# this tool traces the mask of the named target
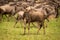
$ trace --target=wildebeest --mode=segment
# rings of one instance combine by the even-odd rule
[[[15,27],[18,22],[18,21],[23,20],[23,16],[25,11],[21,10],[18,12],[17,13],[16,21],[13,27]],[[33,24],[32,22],[33,26],[36,26]]]
[[[43,4],[37,6],[36,8],[44,7],[46,9],[48,16],[49,14],[48,18],[52,19],[53,18],[57,18],[59,14],[58,11],[58,6],[55,2],[55,4],[51,3],[46,4],[48,3],[46,1],[45,3],[41,3]]]
[[[0,7],[0,14],[3,15],[7,15],[5,14],[10,15],[7,17],[12,17],[10,16],[14,15],[21,10],[22,7],[24,9],[26,7],[27,3],[26,2],[20,3],[16,2],[15,4],[15,2],[11,2],[11,3],[1,6]],[[24,3],[26,4],[23,4]]]
[[[1,16],[6,15],[7,16],[8,15],[8,18],[15,14],[16,7],[15,6],[12,6],[10,4],[5,4],[6,5],[0,6],[0,14]],[[9,20],[9,19],[8,20]]]
[[[20,9],[17,13],[16,24],[15,22],[14,28],[15,26],[16,25],[18,21],[22,19],[23,21],[23,15],[26,10],[26,8],[31,4],[24,2],[20,5],[17,6],[21,6],[21,11]],[[32,24],[34,25],[33,22]]]
[[[59,16],[58,9],[60,6],[60,1],[58,0],[49,0],[49,3],[47,0],[48,3],[47,4],[55,7],[55,12],[57,13],[56,18],[60,17]]]
[[[42,6],[40,5],[40,8],[42,7],[42,8],[45,8],[45,9],[43,9],[43,11],[41,12],[39,8],[37,9],[38,10],[34,9],[34,10],[29,10],[30,11],[24,12],[24,18],[21,15],[20,18],[23,18],[25,22],[25,25],[27,22],[30,25],[31,22],[37,22],[38,21],[38,24],[41,23],[41,25],[45,26],[42,23],[45,19],[49,18],[50,16],[51,18],[56,18],[57,15],[57,12],[54,6],[52,6],[48,4]],[[41,19],[44,19],[42,22],[40,22]],[[24,30],[24,34],[25,34],[25,30]],[[40,17],[40,16],[43,16],[43,17]],[[41,18],[41,19],[38,19],[38,18]],[[53,17],[51,17],[52,15]],[[33,18],[35,18],[34,20]],[[24,29],[26,28],[26,27]],[[39,10],[38,9],[39,9]],[[46,9],[46,10],[45,10]],[[37,12],[37,13],[36,12]],[[22,13],[23,14],[23,13]],[[40,13],[40,14],[39,13]],[[39,15],[38,14],[39,14]],[[42,15],[41,15],[42,14]],[[38,15],[38,16],[37,15]],[[39,16],[40,15],[40,16]],[[19,17],[19,16],[18,16]],[[18,18],[19,19],[19,18]],[[26,18],[26,19],[25,19]],[[41,26],[42,27],[42,26]],[[29,29],[29,28],[28,28]]]
[[[48,14],[48,17],[49,19],[56,18],[57,13],[54,6],[46,5],[45,6],[46,10]]]
[[[49,21],[47,18],[49,18],[49,16],[54,15],[54,17],[56,17],[56,13],[55,13],[55,10],[54,7],[51,7],[50,5],[43,6],[43,7],[41,6],[39,9],[36,9],[32,7],[33,9],[30,8],[29,6],[28,8],[25,8],[28,9],[29,11],[26,12],[26,11],[24,12],[24,11],[20,11],[18,12],[17,20],[14,26],[16,25],[17,21],[19,21],[20,19],[23,19],[24,20],[25,17],[27,18],[25,19],[27,24],[28,23],[30,25],[31,22],[38,22],[38,24],[41,23],[41,25],[40,25],[41,27],[40,28],[45,25],[43,24],[45,19],[47,19]],[[46,11],[45,9],[47,9]],[[45,28],[45,27],[42,27]],[[36,18],[34,19],[34,18]],[[28,28],[29,29],[29,27]],[[41,25],[42,25],[42,26]],[[25,30],[24,31],[25,31]],[[25,32],[24,33],[25,33]]]
[[[29,25],[28,29],[28,33],[29,33],[30,25],[31,22],[37,22],[39,26],[37,27],[39,28],[37,34],[42,27],[43,27],[44,31],[44,35],[45,33],[45,29],[44,22],[46,18],[47,20],[47,16],[46,9],[45,11],[43,7],[39,8],[41,9],[30,9],[30,10],[25,12],[23,16],[24,22],[24,35],[26,31],[26,26],[27,22]]]
[[[9,17],[10,17],[16,14],[20,9],[20,7],[15,4],[17,3],[8,3],[10,4],[6,4],[2,6],[0,6],[0,13],[1,17],[4,15],[6,15],[6,18],[8,14],[8,19],[9,21]]]

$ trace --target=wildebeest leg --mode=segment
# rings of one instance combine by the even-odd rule
[[[30,22],[28,22],[28,33],[29,35],[30,26]]]
[[[24,36],[26,32],[26,19],[24,17],[24,34],[23,32]]]
[[[13,27],[15,27],[19,20],[16,20],[16,21]]]
[[[4,14],[6,18],[8,18],[7,14]],[[2,16],[3,18],[3,15]],[[3,21],[4,21],[4,20],[3,19]]]
[[[44,31],[44,35],[45,33],[45,29],[44,22],[42,22],[43,29]]]
[[[46,25],[45,27],[47,28],[47,23],[48,25],[49,19],[46,20],[48,21],[44,24]]]
[[[39,31],[42,27],[42,23],[39,23],[38,21],[38,28],[37,35]]]
[[[35,26],[33,23],[31,24],[34,26]]]
[[[10,20],[11,14],[9,14],[8,17],[8,22]]]
[[[19,20],[20,20],[19,17],[20,16],[17,16],[16,21],[13,27],[15,27]]]

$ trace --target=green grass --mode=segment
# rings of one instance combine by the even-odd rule
[[[48,24],[48,27],[46,29],[46,34],[44,36],[43,31],[43,27],[40,31],[38,35],[37,32],[38,28],[34,27],[33,27],[32,23],[30,26],[31,26],[30,30],[30,34],[28,36],[28,29],[26,29],[26,35],[22,35],[24,31],[23,26],[22,27],[20,23],[19,22],[16,26],[16,28],[13,27],[13,26],[15,22],[11,21],[9,22],[3,21],[5,22],[0,23],[0,40],[60,40],[60,18],[58,18],[58,22],[54,21],[50,21]]]

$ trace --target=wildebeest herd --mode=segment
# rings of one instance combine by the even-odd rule
[[[25,35],[26,28],[26,24],[28,24],[29,25],[28,29],[28,33],[29,33],[30,25],[31,22],[33,25],[33,22],[37,22],[38,26],[38,29],[37,34],[42,27],[43,27],[44,33],[45,35],[45,28],[47,27],[44,26],[44,22],[46,19],[49,23],[49,19],[54,18],[58,18],[59,15],[58,10],[59,6],[60,8],[60,3],[58,2],[56,2],[52,0],[53,1],[45,2],[42,3],[38,2],[30,3],[30,1],[28,2],[23,1],[15,2],[10,2],[7,4],[0,6],[0,22],[4,14],[8,19],[8,21],[10,17],[16,15],[17,13],[17,17],[13,17],[16,19],[16,24],[15,22],[14,28],[15,26],[16,25],[18,21],[22,19],[24,23],[24,33]]]

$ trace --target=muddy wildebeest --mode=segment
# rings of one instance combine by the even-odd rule
[[[24,35],[26,31],[26,26],[27,22],[29,25],[28,29],[28,33],[29,33],[30,25],[31,22],[37,22],[39,26],[37,27],[39,28],[37,34],[42,27],[43,27],[44,31],[44,35],[45,33],[45,29],[44,22],[46,18],[47,20],[47,16],[46,9],[45,11],[43,7],[41,7],[41,8],[36,10],[32,9],[30,9],[30,10],[25,12],[23,16],[24,22]]]

